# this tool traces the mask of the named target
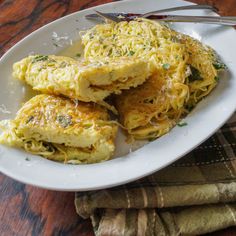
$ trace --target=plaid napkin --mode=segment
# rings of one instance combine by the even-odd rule
[[[133,236],[138,235],[142,236],[161,235],[182,235],[186,234],[193,235],[201,234],[210,232],[231,226],[236,225],[236,113],[218,132],[189,154],[173,164],[158,172],[143,179],[121,186],[103,190],[87,192],[76,193],[75,203],[78,214],[84,218],[91,217],[95,234],[101,236]]]

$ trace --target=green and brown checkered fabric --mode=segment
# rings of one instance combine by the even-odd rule
[[[189,154],[173,164],[158,172],[143,179],[121,186],[103,190],[78,193],[76,195],[75,203],[78,214],[85,218],[91,217],[94,228],[95,234],[101,236],[132,236],[138,235],[142,236],[161,235],[182,235],[186,234],[191,235],[201,234],[236,225],[236,113],[218,132]]]

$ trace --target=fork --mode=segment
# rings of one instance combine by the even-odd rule
[[[93,14],[89,14],[85,16],[88,19],[98,19],[103,18],[111,20],[115,22],[119,22],[125,20],[123,19],[131,20],[136,17],[148,18],[152,18],[151,16],[155,14],[157,14],[165,12],[169,12],[185,10],[210,10],[216,12],[218,12],[218,9],[215,7],[208,5],[186,5],[188,6],[183,6],[170,8],[162,9],[142,14],[126,13],[103,13],[98,11],[94,11],[97,13]]]
[[[87,19],[97,19],[98,15],[104,19],[112,21],[117,23],[123,21],[130,21],[137,17],[144,17],[161,21],[172,22],[183,22],[204,23],[212,24],[229,25],[236,25],[236,17],[231,17],[209,16],[197,16],[165,15],[153,15],[155,14],[168,11],[186,10],[193,9],[206,9],[216,11],[218,10],[208,5],[191,5],[189,6],[178,7],[174,8],[164,9],[143,14],[123,13],[104,13],[97,11],[95,12],[98,14],[91,14],[86,16]]]

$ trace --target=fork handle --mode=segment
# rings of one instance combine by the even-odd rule
[[[223,17],[205,16],[187,16],[171,15],[167,15],[163,16],[155,15],[156,16],[152,16],[152,19],[165,21],[168,22],[185,22],[202,23],[215,24],[222,25],[226,25],[235,26],[236,24],[236,17]]]
[[[143,14],[142,13],[142,17],[145,17],[143,18],[156,14],[166,12],[178,11],[183,10],[201,10],[199,9],[205,10],[203,9],[207,10],[211,10],[215,12],[219,11],[218,10],[217,8],[209,5],[188,5],[186,6],[176,7],[164,9],[159,10],[150,12]]]

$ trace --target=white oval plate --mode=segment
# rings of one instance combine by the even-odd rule
[[[69,191],[80,190],[91,190],[109,187],[125,183],[142,177],[152,173],[166,166],[189,152],[220,128],[234,112],[236,103],[236,47],[235,43],[236,35],[234,28],[211,25],[181,23],[172,25],[178,30],[188,34],[201,40],[215,49],[229,68],[229,73],[222,78],[218,86],[206,99],[199,103],[196,109],[185,119],[188,125],[182,128],[176,127],[168,134],[134,152],[129,153],[129,154],[103,163],[77,166],[60,164],[50,161],[38,156],[34,156],[17,149],[0,146],[0,171],[5,174],[13,178],[25,183],[49,189]],[[0,84],[1,88],[0,99],[0,119],[13,118],[25,97],[24,93],[28,88],[13,79],[11,75],[13,63],[33,52],[43,54],[56,54],[61,48],[53,46],[53,38],[56,32],[58,36],[63,37],[59,44],[65,47],[73,40],[78,40],[79,36],[78,31],[94,26],[94,22],[89,21],[84,18],[85,14],[93,13],[94,7],[86,10],[75,13],[55,21],[41,28],[19,42],[3,56],[0,62],[0,71],[1,77]],[[173,0],[129,0],[103,5],[95,8],[105,12],[139,12],[141,13],[164,8],[191,4],[186,2]],[[208,11],[193,11],[191,12],[178,12],[178,14],[188,14],[215,15]],[[119,145],[118,151],[122,153],[126,152],[123,145]],[[10,114],[1,112],[5,105]]]

